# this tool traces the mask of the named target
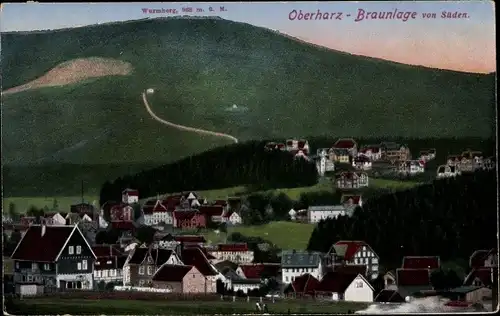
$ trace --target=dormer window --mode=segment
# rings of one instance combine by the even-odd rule
[[[73,246],[69,246],[68,249],[68,253],[69,255],[73,255],[74,253],[74,247]]]
[[[82,249],[81,246],[76,246],[76,254],[81,254]]]

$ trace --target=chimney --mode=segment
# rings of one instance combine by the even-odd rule
[[[41,226],[41,236],[43,237],[45,235],[46,231],[46,226],[47,225],[43,224]]]

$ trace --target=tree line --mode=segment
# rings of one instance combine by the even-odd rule
[[[243,185],[261,189],[281,187],[294,187],[314,185],[317,181],[317,171],[314,163],[301,159],[296,159],[287,152],[274,151],[270,152],[265,150],[265,142],[257,142],[253,141],[221,147],[197,155],[188,157],[176,162],[140,172],[136,174],[124,176],[111,181],[106,181],[101,187],[99,200],[101,205],[108,201],[120,199],[122,189],[131,188],[137,189],[142,197],[147,197],[168,192],[176,192],[196,190],[219,189]]]
[[[438,180],[410,189],[376,197],[367,201],[362,208],[357,208],[352,217],[341,216],[335,219],[322,220],[313,231],[307,249],[326,252],[337,240],[362,240],[368,243],[380,257],[382,265],[389,270],[400,267],[403,255],[439,255],[443,261],[459,259],[466,262],[475,250],[492,248],[496,247],[497,219],[496,205],[497,199],[496,171],[479,171],[471,174],[465,174],[458,177]]]

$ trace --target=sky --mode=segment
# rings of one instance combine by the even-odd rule
[[[494,3],[490,1],[405,1],[355,2],[287,2],[224,3],[220,2],[158,3],[16,3],[2,4],[0,27],[1,32],[56,29],[108,22],[179,15],[212,15],[235,21],[243,22],[280,31],[312,43],[349,53],[385,59],[408,64],[468,72],[487,73],[496,71],[495,13]],[[357,19],[361,11],[370,16],[369,12],[395,12],[408,12],[409,19]],[[459,18],[441,18],[444,11],[452,13],[457,12],[463,15]],[[163,13],[143,13],[150,9],[164,9]],[[423,14],[435,13],[435,18],[424,18]],[[193,13],[182,12],[182,8],[193,8]],[[172,13],[171,9],[176,9],[178,13]],[[202,9],[202,13],[194,11]]]

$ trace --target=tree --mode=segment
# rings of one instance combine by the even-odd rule
[[[286,194],[282,193],[281,193],[271,199],[270,204],[273,210],[274,215],[275,219],[279,220],[283,220],[287,219],[288,215],[288,213],[292,207],[293,205],[293,201]]]
[[[224,295],[226,293],[225,286],[222,280],[218,279],[217,278],[216,285],[216,292],[219,294]]]
[[[106,282],[102,280],[97,284],[98,289],[101,291],[107,290],[106,289]]]
[[[136,229],[135,237],[142,243],[149,244],[153,242],[156,231],[153,227],[143,225]]]
[[[112,228],[112,229],[105,231],[100,231],[96,234],[95,239],[95,243],[98,244],[116,244],[120,236],[120,232],[117,230]]]
[[[53,200],[52,211],[58,211],[59,209],[59,204],[57,200],[57,199],[54,198]]]
[[[441,269],[437,269],[432,272],[430,276],[430,280],[431,284],[435,290],[442,290],[447,288],[447,284],[446,276],[443,270]]]
[[[133,214],[134,220],[136,220],[140,218],[143,214],[142,208],[140,204],[139,203],[135,203],[131,205],[131,206],[133,210]]]
[[[8,210],[8,214],[11,219],[15,222],[17,222],[19,219],[19,213],[17,212],[16,205],[12,202],[10,202],[9,205]]]

